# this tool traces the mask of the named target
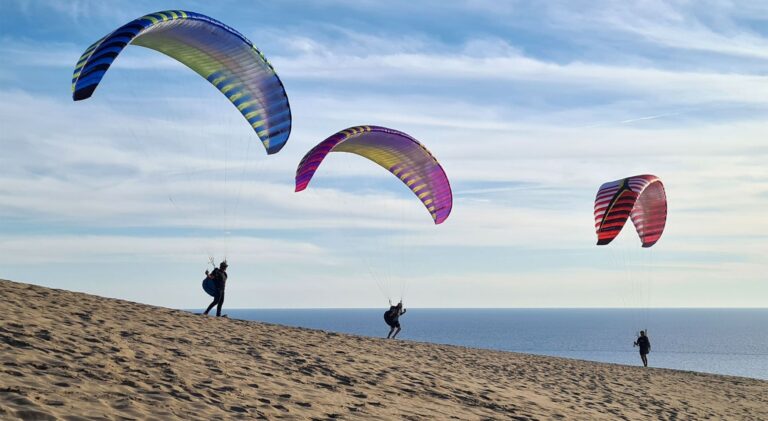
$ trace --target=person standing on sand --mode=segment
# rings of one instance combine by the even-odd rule
[[[225,287],[228,276],[226,272],[228,265],[226,260],[221,262],[219,268],[215,268],[212,272],[206,271],[206,275],[213,280],[217,292],[212,303],[208,307],[204,313],[204,315],[208,315],[213,306],[217,305],[216,317],[220,317],[225,295]]]
[[[640,354],[644,367],[648,366],[647,354],[651,351],[651,345],[649,339],[646,335],[646,331],[640,331],[640,335],[634,343],[634,347],[635,346],[639,347]]]
[[[387,339],[394,339],[401,330],[401,326],[399,322],[399,317],[407,312],[403,307],[401,300],[396,306],[391,306],[389,310],[384,315],[385,322],[390,326],[390,330],[388,336],[387,334]]]

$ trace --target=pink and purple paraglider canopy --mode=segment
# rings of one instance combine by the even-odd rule
[[[441,224],[449,215],[452,208],[452,194],[449,181],[441,165],[425,147],[412,137],[400,131],[378,126],[357,126],[339,132],[329,137],[310,150],[301,161],[297,169],[295,182],[297,192],[305,190],[321,163],[330,152],[347,152],[362,156],[378,164],[399,178],[422,202],[432,216],[435,224]]]

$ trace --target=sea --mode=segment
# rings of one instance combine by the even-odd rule
[[[427,342],[630,365],[641,365],[638,349],[632,346],[639,330],[647,330],[652,345],[649,366],[755,378],[768,380],[768,309],[435,309],[411,308],[401,318],[402,329],[398,340]],[[383,319],[383,309],[232,309],[225,312],[232,318],[374,337],[385,337],[389,330]]]

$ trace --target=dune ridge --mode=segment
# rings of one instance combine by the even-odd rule
[[[120,420],[135,419],[261,419],[472,420],[505,419],[519,420],[714,419],[768,420],[768,382],[755,379],[617,365],[405,341],[394,341],[244,321],[211,318],[165,308],[0,280],[3,319],[0,323],[0,419],[71,420],[100,419]]]

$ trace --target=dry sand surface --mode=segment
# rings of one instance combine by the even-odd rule
[[[89,419],[178,419],[189,420],[240,419],[463,419],[502,419],[523,420],[546,419],[588,420],[647,419],[739,419],[768,420],[768,382],[743,378],[606,364],[519,354],[362,337],[235,320],[211,318],[168,309],[0,280],[1,321],[0,331],[0,419],[72,420]]]

